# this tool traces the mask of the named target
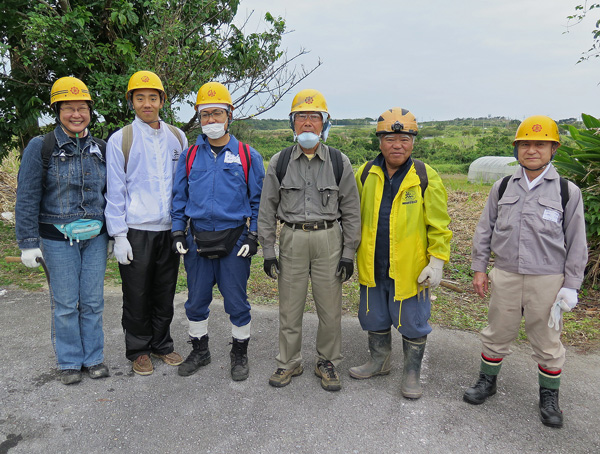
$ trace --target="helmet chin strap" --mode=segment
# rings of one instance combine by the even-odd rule
[[[545,169],[550,163],[550,161],[548,161],[548,162],[540,167],[536,168],[537,169],[532,169],[525,166],[521,163],[519,161],[519,165],[525,169],[529,171],[533,172]]]

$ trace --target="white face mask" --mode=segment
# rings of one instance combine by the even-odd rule
[[[225,135],[225,123],[213,123],[202,126],[202,132],[210,139],[214,140],[219,139]]]
[[[298,142],[302,148],[307,149],[311,149],[315,147],[319,142],[319,136],[311,132],[303,132],[297,136]]]

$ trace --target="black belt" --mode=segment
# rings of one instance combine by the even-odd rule
[[[304,231],[311,231],[318,230],[329,229],[333,227],[337,221],[325,221],[317,222],[295,223],[284,222],[283,223],[289,227],[296,229],[300,229]]]

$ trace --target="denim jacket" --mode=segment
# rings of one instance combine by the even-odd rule
[[[56,144],[50,159],[45,180],[42,185],[43,171],[42,152],[43,136],[34,137],[24,150],[19,171],[17,197],[15,209],[17,242],[20,249],[37,248],[40,244],[38,223],[54,224],[71,222],[80,219],[91,219],[104,221],[106,181],[106,164],[100,150],[91,134],[79,139],[80,151],[73,141],[58,125],[54,130]]]

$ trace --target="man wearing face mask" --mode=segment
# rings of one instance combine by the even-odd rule
[[[170,214],[173,179],[179,157],[187,145],[187,139],[182,131],[161,121],[159,114],[166,97],[162,83],[157,75],[149,71],[138,71],[130,78],[126,95],[128,104],[135,113],[135,120],[111,136],[107,146],[107,200],[106,217],[109,234],[115,238],[114,255],[118,262],[122,280],[123,300],[122,326],[125,332],[126,356],[133,364],[133,371],[141,376],[153,374],[153,366],[150,355],[160,358],[168,365],[177,366],[184,360],[175,350],[170,328],[174,312],[173,303],[179,265],[179,256],[171,252],[171,218]]]
[[[321,380],[321,386],[326,390],[334,392],[342,388],[337,368],[342,360],[341,347],[341,319],[342,283],[352,277],[354,255],[360,241],[360,207],[357,189],[349,159],[339,151],[320,142],[325,141],[331,124],[325,99],[318,90],[308,89],[299,92],[294,98],[290,114],[290,125],[299,144],[281,151],[271,158],[265,179],[259,214],[259,239],[263,247],[265,273],[278,281],[280,325],[279,330],[279,353],[276,358],[277,368],[269,380],[270,386],[283,387],[290,383],[291,379],[303,373],[301,349],[303,316],[310,277],[319,323],[316,342],[317,358],[315,373]],[[282,223],[279,245],[279,260],[275,250],[277,223]]]
[[[246,288],[250,272],[251,258],[257,251],[257,222],[262,185],[265,172],[261,156],[256,150],[238,141],[229,131],[234,109],[230,93],[225,86],[217,82],[209,82],[200,87],[195,106],[203,129],[195,144],[182,157],[175,177],[172,214],[173,249],[184,256],[188,287],[188,298],[185,305],[192,351],[179,367],[178,374],[187,377],[212,361],[208,345],[208,320],[213,288],[216,283],[224,299],[224,308],[230,318],[232,338],[230,357],[232,380],[239,381],[247,379],[249,372],[247,351],[250,337],[251,317]]]

